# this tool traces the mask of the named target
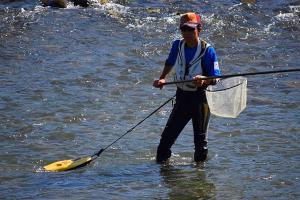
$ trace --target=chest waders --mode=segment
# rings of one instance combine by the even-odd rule
[[[198,88],[194,91],[184,91],[181,87],[177,87],[176,96],[176,102],[170,115],[161,137],[160,142],[158,146],[157,151],[156,161],[159,163],[167,161],[171,156],[171,148],[181,132],[189,121],[192,120],[194,136],[194,143],[195,149],[194,156],[194,160],[198,162],[206,160],[208,151],[207,148],[207,137],[206,137],[209,121],[210,113],[205,94],[204,88]],[[202,45],[202,49],[200,53],[204,54],[206,49],[205,46],[206,43],[201,41]],[[202,67],[202,74],[205,75],[204,67],[200,64]],[[189,67],[190,63],[184,66]],[[186,68],[185,71],[189,71]]]

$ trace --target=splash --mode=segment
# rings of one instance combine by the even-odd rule
[[[37,173],[41,173],[45,172],[44,167],[43,169],[44,161],[43,160],[39,160],[35,162],[33,166],[33,171]]]
[[[279,22],[280,21],[286,22],[296,20],[294,19],[299,17],[293,13],[284,13],[280,12],[279,14],[275,16],[275,20],[276,18]]]
[[[295,13],[300,13],[300,6],[289,6],[290,10]]]
[[[94,4],[98,6],[94,8],[97,10],[100,10],[104,12],[104,13],[109,15],[115,18],[121,17],[125,17],[129,12],[130,8],[119,4],[113,3],[107,3],[103,4],[99,3],[98,4]]]

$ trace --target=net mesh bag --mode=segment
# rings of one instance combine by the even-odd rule
[[[219,80],[216,85],[212,85],[207,88],[206,93],[207,99],[211,113],[217,116],[229,118],[235,118],[246,108],[247,94],[247,78],[238,76],[240,77],[235,77],[223,79]]]

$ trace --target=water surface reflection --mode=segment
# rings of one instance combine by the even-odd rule
[[[170,189],[168,193],[168,198],[173,200],[177,200],[208,199],[213,199],[216,195],[216,189],[213,183],[208,180],[206,176],[205,169],[204,165],[200,165],[186,166],[188,165],[181,166],[163,165],[160,170],[160,174],[166,187]]]

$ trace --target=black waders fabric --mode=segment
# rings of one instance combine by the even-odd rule
[[[176,94],[176,102],[163,132],[161,136],[160,142],[157,151],[157,155],[156,159],[158,163],[164,162],[168,160],[171,156],[171,148],[174,143],[181,132],[188,122],[192,119],[194,135],[194,143],[195,147],[194,160],[197,162],[206,160],[207,154],[207,139],[206,135],[210,116],[209,108],[207,102],[204,90],[199,90],[194,92],[190,92],[184,91],[178,88]]]

